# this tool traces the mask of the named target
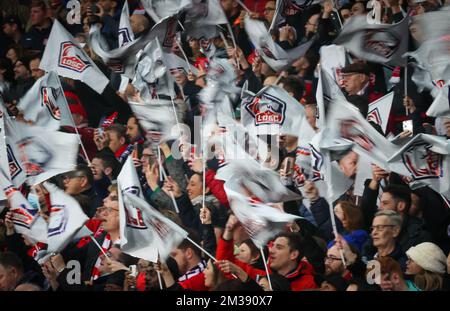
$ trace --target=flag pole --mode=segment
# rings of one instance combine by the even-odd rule
[[[170,193],[171,199],[175,209],[176,213],[178,213],[179,215],[180,212],[177,204],[172,191],[170,191]],[[162,168],[162,172],[161,170],[163,177],[164,175],[164,179],[167,179],[167,175],[163,167]]]
[[[90,235],[91,239],[94,243],[99,249],[105,257],[110,263],[112,262],[108,255],[107,255],[105,251],[100,245],[93,235],[91,233]]]
[[[163,288],[161,276],[159,270],[156,271],[157,273],[159,283],[160,289],[163,290]]]
[[[251,12],[245,5],[242,1],[238,0],[236,0],[237,3],[249,13],[251,13]]]
[[[175,38],[175,40],[180,49],[181,52],[184,58],[188,65],[190,71],[192,71],[191,68],[191,66],[187,57],[187,56],[184,51],[181,44],[177,38]]]
[[[407,63],[404,68],[405,69],[404,72],[404,97],[406,98],[408,95],[407,85],[408,75],[408,70]],[[405,107],[406,113],[407,116],[409,114],[409,110],[408,107]]]
[[[271,291],[273,290],[270,277],[268,269],[267,263],[264,252],[262,247],[259,247],[260,249],[264,264],[267,277],[269,285],[269,287]]]
[[[89,167],[90,165],[91,167],[91,162],[89,158],[83,143],[82,142],[81,137],[78,130],[76,125],[75,124],[72,114],[70,111],[66,98],[63,92],[62,96],[63,94],[64,101],[70,116],[70,119],[77,135],[78,140],[86,159]],[[63,90],[59,77],[59,75],[57,81],[61,90]]]

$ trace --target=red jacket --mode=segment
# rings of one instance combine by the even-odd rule
[[[218,200],[222,205],[229,208],[229,204],[227,196],[224,189],[224,181],[216,179],[215,178],[216,172],[213,170],[209,169],[206,171],[205,178],[206,185],[210,190],[210,191]]]
[[[244,270],[248,274],[251,279],[256,280],[256,275],[266,275],[266,272],[264,270],[258,269],[235,258],[234,253],[234,240],[227,241],[220,237],[217,247],[216,254],[216,258],[219,260],[228,260],[235,264]]]
[[[179,281],[179,285],[183,287],[185,290],[200,291],[207,291],[210,289],[209,288],[205,286],[205,277],[203,272],[200,273],[184,281],[180,282]]]

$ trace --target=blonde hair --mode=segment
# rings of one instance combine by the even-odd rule
[[[442,289],[443,283],[443,277],[441,274],[424,270],[423,271],[415,275],[414,279],[414,283],[421,289],[424,291],[438,291]]]

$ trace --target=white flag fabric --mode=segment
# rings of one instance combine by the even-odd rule
[[[90,43],[91,47],[96,54],[101,57],[104,62],[114,69],[115,72],[123,74],[131,80],[134,76],[135,72],[134,72],[137,61],[138,60],[136,56],[148,43],[158,37],[163,49],[168,50],[172,47],[176,32],[177,24],[178,20],[177,16],[169,16],[158,23],[150,30],[145,34],[141,35],[140,37],[124,46],[108,51],[105,48],[102,44],[103,39],[100,27],[95,25],[91,27],[89,35]]]
[[[221,5],[218,0],[205,0],[203,1],[193,1],[192,7],[187,10],[186,19],[188,21],[194,23],[195,27],[199,27],[207,25],[216,25],[227,24],[228,21]]]
[[[26,236],[34,243],[40,242],[43,243],[47,243],[47,223],[39,214],[39,209],[31,205],[25,197],[10,182],[7,187],[3,182],[4,176],[2,176],[2,189],[6,196],[10,205],[9,210],[12,214],[12,220],[15,230],[18,234],[22,234]]]
[[[428,116],[435,117],[450,117],[450,83],[447,83],[447,85],[445,85],[437,90],[437,94],[433,102],[429,108],[426,113]]]
[[[389,141],[382,135],[364,118],[356,107],[344,100],[337,100],[331,102],[327,118],[327,126],[329,129],[329,135],[335,135],[335,143],[342,139],[346,143],[350,142],[354,143],[353,150],[361,156],[366,156],[373,163],[384,169],[388,169],[388,165],[387,160],[398,151],[398,147]]]
[[[270,26],[269,29],[269,33],[273,28],[277,29],[279,25],[285,22],[285,20],[282,15],[282,13],[284,9],[284,1],[282,0],[276,0],[276,3],[274,15]]]
[[[345,175],[336,160],[342,157],[338,155],[352,148],[352,144],[334,144],[330,139],[331,136],[327,128],[318,133],[314,137],[311,142],[312,165],[315,177],[311,180],[316,181],[321,179],[324,180],[327,186],[327,200],[331,203],[335,201],[347,191],[353,185],[353,180]]]
[[[48,244],[47,253],[58,252],[62,251],[84,225],[88,219],[88,218],[82,210],[78,202],[71,196],[65,193],[65,192],[49,182],[45,182],[44,185],[50,195],[50,200],[51,204],[49,221],[48,226]]]
[[[334,44],[342,45],[350,52],[359,58],[373,62],[384,64],[389,64],[393,66],[402,66],[406,65],[406,59],[401,56],[408,51],[408,38],[405,34],[409,32],[408,23],[409,25],[409,16],[406,16],[401,22],[394,24],[368,24],[366,15],[357,15],[350,18],[344,25],[338,37],[334,40]]]
[[[234,214],[245,229],[255,244],[260,248],[264,247],[268,241],[280,232],[284,231],[286,227],[286,224],[300,218],[299,216],[285,213],[274,207],[258,202],[243,194],[242,184],[246,178],[245,174],[240,177],[235,175],[224,183],[224,188],[231,208]]]
[[[330,104],[333,99],[340,100],[345,100],[345,96],[342,92],[337,83],[333,78],[327,71],[320,68],[319,73],[318,85],[316,91],[316,95],[318,114],[317,127],[321,129],[325,129],[326,115]]]
[[[335,81],[339,86],[343,86],[342,83],[343,83],[342,79],[341,69],[345,67],[347,63],[347,55],[344,47],[342,46],[331,44],[333,45],[328,45],[320,47],[320,68],[328,73]]]
[[[169,256],[171,251],[179,245],[188,235],[186,231],[169,219],[163,215],[144,200],[131,193],[127,192],[125,194],[133,205],[141,209],[144,214],[144,221],[153,232],[154,241],[153,242],[152,247],[156,248],[160,258],[160,260],[165,261]]]
[[[161,20],[169,16],[175,15],[183,9],[192,5],[192,0],[141,0],[140,2],[149,16],[153,19],[156,24]]]
[[[32,121],[34,125],[44,127],[50,130],[58,130],[60,126],[74,126],[63,90],[60,83],[58,75],[55,72],[51,71],[44,76],[38,79],[31,88],[19,102],[18,107],[24,114],[24,118],[29,121]]]
[[[155,38],[141,51],[137,55],[137,65],[135,69],[135,75],[132,81],[133,86],[139,91],[141,98],[145,101],[157,98],[159,94],[169,95],[172,99],[176,96],[174,88],[174,80],[167,65],[167,62],[165,58],[165,54],[158,38]]]
[[[143,199],[143,193],[136,170],[133,163],[132,157],[128,157],[123,166],[117,179],[119,203],[120,223],[121,250],[129,255],[154,262],[157,262],[158,256],[157,248],[153,244],[155,239],[153,231],[145,222],[143,216],[143,212],[140,207],[132,203],[125,194],[131,193]]]
[[[300,196],[290,190],[281,183],[278,173],[272,170],[265,168],[255,160],[248,157],[245,159],[240,159],[232,161],[225,166],[219,169],[215,177],[217,179],[227,181],[236,176],[246,176],[242,180],[242,185],[246,187],[250,193],[260,200],[265,203],[275,203],[296,200],[300,198]]]
[[[241,121],[243,125],[256,133],[260,135],[287,134],[301,138],[305,136],[310,139],[314,132],[310,125],[307,121],[304,106],[291,96],[283,89],[277,86],[269,85],[260,90],[254,97],[243,101],[241,105]]]
[[[0,114],[0,120],[2,127],[3,132],[4,130],[4,135],[0,135],[0,142],[2,143],[0,152],[1,160],[1,167],[5,173],[8,172],[7,174],[8,179],[11,180],[15,187],[18,188],[26,181],[27,176],[26,169],[25,165],[21,161],[21,155],[19,150],[15,142],[20,141],[19,132],[15,127],[16,122],[10,119],[10,117],[2,111],[6,111],[6,109],[2,107],[2,110]]]
[[[137,118],[140,124],[146,132],[146,137],[148,138],[153,135],[159,135],[161,140],[165,140],[171,138],[169,137],[176,138],[178,137],[177,129],[178,131],[177,123],[171,101],[159,99],[161,100],[150,100],[145,104],[129,101],[129,104],[134,114]]]
[[[429,186],[433,189],[450,200],[450,141],[443,137],[439,136],[424,134],[418,134],[402,146],[400,150],[389,159],[389,169],[406,177],[410,184],[410,187],[414,189],[423,186]]]
[[[76,41],[72,35],[55,19],[39,68],[45,71],[55,71],[58,75],[76,80],[82,81],[98,93],[101,94],[109,83],[108,79],[100,70]]]
[[[369,104],[367,120],[379,125],[382,129],[385,134],[387,126],[389,116],[391,109],[394,96],[394,92],[392,92]]]
[[[118,46],[121,47],[126,45],[133,41],[134,41],[134,34],[131,27],[130,20],[128,1],[124,1],[124,4],[121,13],[120,22],[119,20],[118,41]]]
[[[245,18],[245,29],[250,40],[264,60],[273,70],[278,71],[285,68],[294,61],[304,55],[312,45],[313,41],[311,40],[294,48],[287,50],[283,50],[279,45],[274,42],[265,25],[264,22],[258,20],[252,19],[247,15]]]
[[[54,131],[49,131],[45,128],[35,126],[31,126],[17,121],[11,121],[17,134],[15,137],[10,137],[15,140],[11,142],[16,149],[20,157],[20,162],[25,169],[28,178],[32,184],[36,184],[46,180],[56,175],[72,170],[76,167],[76,163],[78,152],[78,139],[75,134],[71,134]]]

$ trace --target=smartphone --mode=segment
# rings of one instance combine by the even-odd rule
[[[413,121],[411,120],[405,120],[407,121],[403,121],[403,131],[408,131],[413,132]]]
[[[137,266],[135,265],[131,265],[129,266],[130,274],[134,277],[136,277],[138,273],[137,268]]]
[[[99,127],[98,130],[99,135],[103,137],[104,135],[104,129],[101,127]]]
[[[294,162],[294,158],[292,157],[287,157],[284,164],[284,170],[286,175],[292,175],[293,171]]]

